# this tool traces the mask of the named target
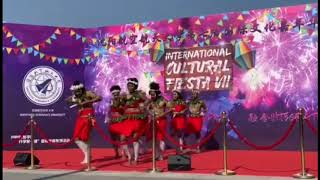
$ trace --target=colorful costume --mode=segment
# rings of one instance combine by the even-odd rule
[[[194,133],[200,133],[202,128],[203,122],[203,116],[199,116],[201,115],[197,116],[190,116],[187,121],[187,131],[189,134]]]
[[[134,133],[143,134],[145,129],[146,123],[146,116],[143,111],[142,113],[140,110],[140,104],[145,102],[144,101],[144,100],[139,93],[140,92],[137,92],[133,93],[131,98],[127,99],[125,103],[125,110],[124,117],[125,115],[125,120],[124,122],[126,126],[124,134],[126,137],[130,136]],[[126,111],[126,109],[137,109],[137,111],[133,112]]]
[[[93,108],[85,108],[80,110],[79,110],[76,121],[73,137],[83,141],[88,141],[92,127],[92,120],[95,121],[94,112]]]
[[[185,118],[183,114],[178,114],[174,116],[172,120],[172,126],[175,131],[180,131],[184,129],[185,127]],[[179,113],[186,109],[187,108],[183,101],[181,99],[180,101],[176,101],[172,102],[174,103],[173,111],[171,112],[175,113]]]
[[[109,125],[109,131],[114,134],[123,135],[128,134],[127,130],[125,120],[124,122],[125,117],[121,114],[123,114],[123,108],[122,108],[118,106],[112,105],[111,108],[111,117]]]

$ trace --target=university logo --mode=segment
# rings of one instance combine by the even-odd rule
[[[37,105],[42,106],[47,106],[52,104],[56,102],[61,96],[63,92],[64,88],[63,80],[62,77],[59,72],[52,68],[47,66],[38,66],[28,71],[23,80],[23,91],[28,100]]]

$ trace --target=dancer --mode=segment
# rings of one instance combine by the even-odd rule
[[[139,142],[138,135],[140,135],[144,134],[144,133],[146,122],[145,106],[146,94],[142,91],[137,90],[138,88],[138,80],[135,78],[130,78],[128,79],[127,80],[127,84],[128,94],[125,95],[125,103],[124,114],[126,117],[125,124],[126,122],[126,137],[131,136],[136,139],[133,143],[133,149],[134,155],[133,164],[136,165],[138,160],[139,152],[139,147],[140,143]]]
[[[84,155],[84,160],[80,163],[83,164],[87,164],[88,160],[91,155],[90,139],[90,135],[92,127],[95,125],[96,121],[94,114],[93,103],[101,101],[101,97],[90,91],[86,91],[86,90],[83,84],[79,81],[75,81],[71,87],[70,89],[73,93],[74,94],[66,99],[68,103],[78,107],[79,109],[76,121],[73,137],[75,138],[75,142],[82,151]]]
[[[188,101],[189,116],[187,122],[187,131],[188,135],[193,134],[195,134],[197,141],[198,144],[200,141],[202,125],[203,125],[203,118],[205,114],[207,111],[207,107],[204,101],[202,101],[199,97],[199,91],[195,89],[193,90],[192,91],[192,96],[189,102]],[[197,153],[200,153],[200,146],[197,146]]]
[[[106,116],[105,123],[108,123],[108,126],[111,138],[114,141],[122,141],[120,140],[125,138],[124,137],[120,138],[120,136],[124,136],[122,132],[124,131],[125,125],[123,120],[126,118],[123,116],[123,112],[124,102],[120,95],[121,90],[120,86],[116,85],[115,85],[110,88],[111,95],[112,93],[112,98],[110,104],[109,112]],[[124,152],[125,151],[127,156],[130,156],[128,149],[129,148],[121,148],[120,149],[118,145],[113,144],[113,146],[115,153],[115,157],[116,159],[122,157],[123,161],[125,159]]]
[[[173,100],[169,102],[169,106],[172,111],[172,125],[174,132],[174,136],[176,136],[179,140],[180,147],[180,151],[183,151],[183,147],[182,147],[184,140],[183,138],[184,134],[183,132],[185,128],[185,112],[188,110],[186,102],[184,100],[180,90],[174,90],[173,93]]]
[[[167,103],[167,102],[161,95],[160,87],[158,83],[153,82],[149,85],[150,89],[149,94],[151,97],[148,104],[148,108],[147,109],[151,112],[152,116],[151,121],[154,120],[156,121],[156,135],[157,151],[157,155],[156,155],[158,160],[163,160],[163,154],[165,150],[165,146],[164,137],[163,133],[166,131],[167,123],[166,115],[171,111],[166,111]],[[150,138],[152,139],[152,128],[150,128],[148,133]]]

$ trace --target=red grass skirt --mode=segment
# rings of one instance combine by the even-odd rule
[[[84,141],[88,141],[89,139],[90,133],[92,128],[92,124],[88,117],[85,116],[90,116],[88,115],[94,116],[94,110],[91,108],[86,108],[82,110],[78,112],[78,113],[75,126],[74,131],[73,137],[80,140]],[[94,119],[93,119],[94,121],[96,120]]]
[[[192,133],[200,133],[202,128],[203,122],[203,117],[189,117],[187,123],[187,132],[191,134]]]
[[[167,124],[167,120],[164,116],[163,118],[160,118],[156,120],[156,139],[159,140],[164,140],[165,138],[164,134],[162,133],[166,133]],[[151,140],[152,138],[152,124],[149,129],[148,127],[148,129],[146,135],[148,140]]]
[[[172,126],[175,131],[180,131],[184,129],[185,127],[185,118],[182,116],[176,116],[178,117],[174,117],[172,120]]]
[[[127,132],[126,134],[126,125],[125,121],[123,121],[121,122],[111,123],[109,126],[109,132],[113,134],[122,135],[126,136]]]

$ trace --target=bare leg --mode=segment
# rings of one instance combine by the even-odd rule
[[[86,143],[80,140],[76,140],[75,142],[79,148],[83,153],[84,154],[84,158],[82,162],[80,163],[83,164],[87,163],[88,148]]]
[[[159,150],[160,148],[159,156],[159,160],[163,160],[163,156],[165,149],[165,143],[162,139],[159,143]]]
[[[128,157],[129,165],[131,162],[131,153],[129,151],[128,146],[129,145],[125,144],[120,146],[122,146],[122,149],[127,156]],[[126,138],[125,136],[121,135],[120,138],[121,142],[125,142]]]
[[[119,149],[118,145],[113,144],[113,146],[112,144],[115,154],[115,158],[119,158]],[[117,141],[119,139],[116,134],[110,133],[111,138],[113,141]]]
[[[201,137],[200,133],[197,133],[196,136],[196,140],[197,138],[196,143],[200,143],[200,139]],[[197,146],[196,152],[199,153],[201,152],[200,146]]]
[[[139,140],[138,140],[134,142],[133,143],[134,157],[134,162],[132,163],[137,164],[138,159],[139,155],[139,149],[140,143],[139,145]],[[136,138],[137,134],[135,133],[133,137]]]
[[[180,130],[177,134],[178,140],[179,138],[179,142],[180,148],[179,147],[180,151],[183,151],[184,140],[183,139],[183,135],[181,131]]]

